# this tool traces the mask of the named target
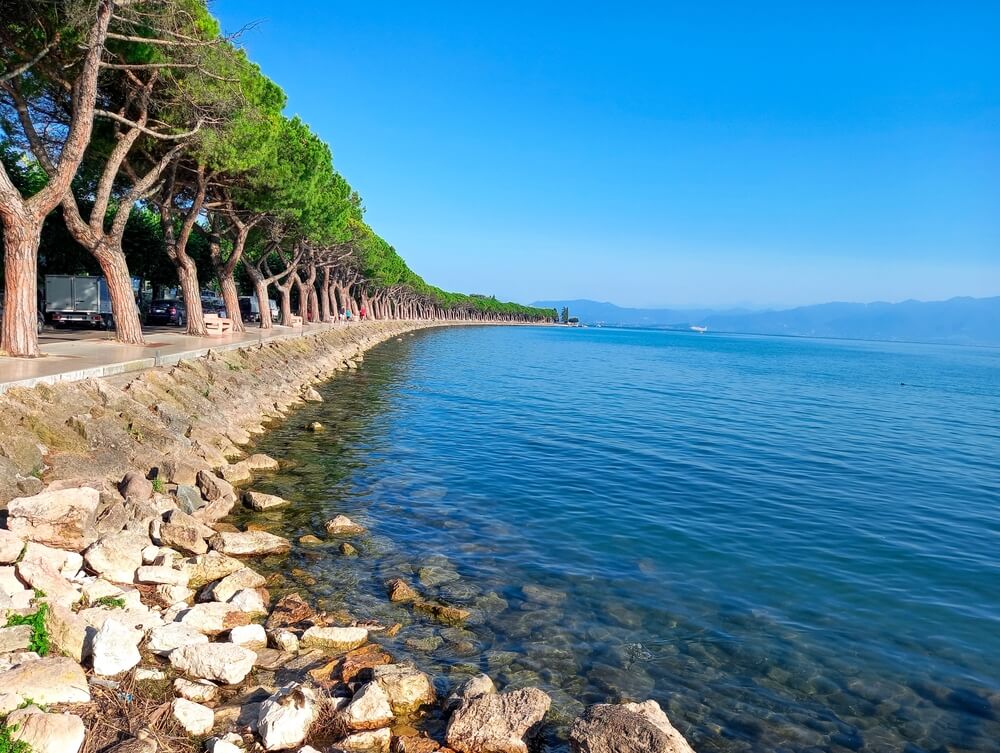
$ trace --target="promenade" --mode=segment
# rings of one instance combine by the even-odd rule
[[[141,346],[119,344],[113,338],[113,333],[93,330],[54,330],[47,328],[39,339],[42,356],[33,360],[0,356],[0,394],[13,387],[29,387],[42,383],[110,376],[149,368],[207,354],[211,350],[222,351],[260,343],[318,333],[334,328],[358,325],[317,323],[296,327],[275,326],[270,330],[260,330],[251,325],[247,332],[207,337],[191,337],[172,327],[144,327],[146,344]]]

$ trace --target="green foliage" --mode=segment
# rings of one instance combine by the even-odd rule
[[[152,487],[154,492],[163,494],[166,490],[164,482],[161,477],[158,476],[152,479]]]
[[[125,609],[126,604],[123,598],[110,596],[105,596],[96,600],[92,605],[104,607],[111,609]],[[155,481],[154,483],[154,489],[155,487]]]
[[[9,726],[0,722],[0,753],[32,753],[32,748],[26,742],[19,740],[12,740],[11,735],[18,729],[17,725]]]
[[[22,625],[30,625],[33,629],[32,637],[28,649],[42,656],[48,655],[50,648],[50,638],[46,624],[46,619],[48,611],[48,604],[41,604],[36,612],[28,615],[10,615],[5,626],[10,627]]]

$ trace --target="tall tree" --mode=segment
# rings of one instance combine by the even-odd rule
[[[8,105],[13,107],[27,150],[47,174],[46,184],[30,196],[21,193],[4,167],[0,164],[0,220],[3,226],[5,308],[0,336],[0,348],[14,356],[37,356],[37,257],[42,223],[69,189],[91,137],[101,60],[115,4],[112,0],[98,0],[94,3],[41,4],[21,1],[4,4],[0,30],[0,59],[3,65],[0,86]],[[54,132],[36,127],[39,113],[23,106],[27,90],[50,89],[56,84],[70,95],[70,115],[67,127]],[[11,119],[4,118],[7,131]]]

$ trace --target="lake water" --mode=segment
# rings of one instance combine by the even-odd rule
[[[1000,751],[1000,349],[671,333],[639,330],[475,327],[425,331],[378,346],[360,368],[321,387],[326,403],[304,407],[262,439],[258,448],[297,465],[254,486],[295,500],[295,509],[253,517],[290,537],[323,532],[323,521],[343,512],[368,526],[369,534],[352,538],[361,556],[343,557],[335,548],[295,548],[289,562],[273,563],[297,589],[365,617],[405,623],[391,649],[447,680],[486,670],[502,686],[540,685],[555,698],[545,749],[564,750],[565,726],[586,702],[655,698],[698,751]],[[385,580],[398,575],[435,598],[469,607],[474,614],[465,629],[437,625],[385,600]],[[314,419],[328,426],[322,435],[302,431]]]

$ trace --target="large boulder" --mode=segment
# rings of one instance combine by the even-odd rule
[[[122,583],[132,583],[137,569],[142,566],[142,551],[151,543],[147,535],[129,531],[123,531],[101,539],[88,548],[83,557],[88,569],[110,581]]]
[[[388,664],[372,667],[372,679],[388,694],[393,713],[399,715],[412,714],[422,706],[433,704],[437,698],[432,681],[428,675],[409,665],[397,664]]]
[[[245,564],[241,561],[218,552],[213,551],[185,559],[182,563],[180,569],[187,573],[190,587],[196,588],[225,577],[245,567]]]
[[[93,543],[97,536],[95,525],[100,496],[99,490],[88,487],[79,487],[44,492],[32,496],[15,498],[7,504],[8,516],[7,527],[13,534],[25,540],[38,542],[52,547],[76,551],[81,550]]]
[[[211,680],[226,684],[236,684],[242,681],[253,668],[257,656],[252,650],[230,643],[198,643],[182,646],[170,653],[170,661],[174,668],[195,678]]]
[[[570,734],[570,744],[574,753],[695,753],[683,737],[671,724],[666,715],[655,701],[650,700],[641,704],[629,703],[619,705],[599,704],[590,707],[573,724]]]
[[[90,693],[86,677],[82,668],[75,660],[65,657],[46,657],[22,663],[0,674],[0,714],[6,713],[19,707],[26,700],[45,705],[65,703],[85,703],[90,701]]]
[[[542,720],[550,706],[551,700],[547,694],[536,688],[528,688],[497,694],[487,694],[467,699],[453,712],[446,730],[447,745],[460,753],[527,753],[528,749],[525,739]]]
[[[183,608],[177,612],[175,622],[210,636],[213,636],[241,625],[247,625],[250,621],[250,615],[229,604],[218,602],[208,602],[195,605],[189,608]]]
[[[68,607],[78,602],[82,597],[82,591],[58,572],[53,569],[49,563],[39,560],[30,560],[24,559],[16,567],[17,577],[37,592],[42,593],[53,603],[63,606]],[[11,592],[12,597],[17,594],[16,589]]]
[[[266,750],[282,750],[300,745],[305,739],[311,725],[319,715],[319,702],[314,691],[309,687],[294,683],[284,686],[261,704],[258,719],[258,732]]]
[[[92,628],[85,619],[69,608],[50,602],[46,621],[46,625],[51,641],[59,651],[79,662],[83,661],[84,656],[89,650],[91,640],[96,633],[96,629]]]
[[[114,618],[108,618],[94,636],[92,649],[94,673],[98,675],[113,676],[124,673],[141,662],[141,656],[137,647],[143,636],[142,632],[126,626]]]
[[[118,489],[123,498],[127,500],[131,500],[140,502],[149,500],[152,497],[154,489],[152,482],[147,479],[144,475],[137,471],[129,471],[123,478],[119,484]]]
[[[282,554],[288,552],[290,548],[290,542],[285,538],[263,531],[229,532],[218,532],[209,539],[209,545],[214,550],[230,556],[258,556],[272,554]]]
[[[367,730],[385,727],[391,724],[394,718],[389,697],[385,690],[376,683],[372,682],[364,685],[357,691],[351,701],[342,711],[343,719],[347,726],[355,730]]]
[[[78,753],[85,739],[85,727],[80,717],[69,713],[45,713],[36,706],[32,705],[12,712],[5,721],[5,725],[10,731],[10,740],[24,742],[32,753]]]

